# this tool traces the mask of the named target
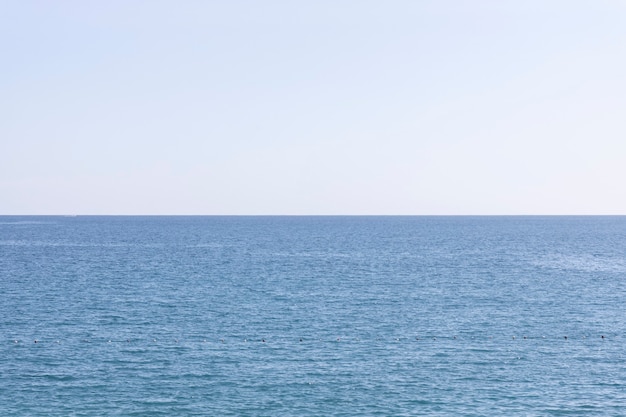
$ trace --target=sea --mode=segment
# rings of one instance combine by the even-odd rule
[[[0,216],[0,416],[626,416],[626,217],[609,216]]]

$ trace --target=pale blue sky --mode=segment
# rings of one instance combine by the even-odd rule
[[[626,214],[626,4],[626,0],[498,1],[366,1],[362,0],[304,1],[18,1],[0,2],[0,214]]]

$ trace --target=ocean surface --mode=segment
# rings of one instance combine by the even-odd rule
[[[626,416],[626,217],[122,217],[0,216],[0,416],[529,416]]]

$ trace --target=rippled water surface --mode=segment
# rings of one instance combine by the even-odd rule
[[[23,416],[178,416],[205,415],[236,416],[547,415],[626,415],[626,217],[26,217],[0,216],[0,415]]]

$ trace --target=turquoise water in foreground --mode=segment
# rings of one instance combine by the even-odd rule
[[[626,217],[0,217],[0,416],[345,416],[626,415]]]

